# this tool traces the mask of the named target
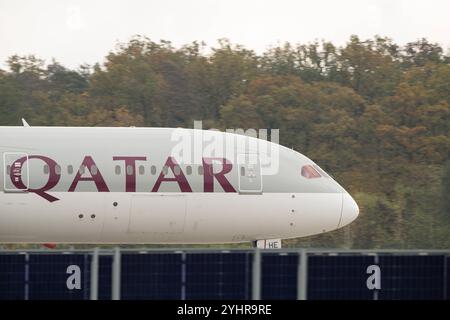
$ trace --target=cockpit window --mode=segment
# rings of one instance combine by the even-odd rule
[[[311,165],[306,165],[302,167],[301,172],[302,176],[308,179],[319,178],[321,177],[321,174]]]
[[[323,177],[330,178],[330,176],[322,169],[317,165],[313,165],[314,167]]]

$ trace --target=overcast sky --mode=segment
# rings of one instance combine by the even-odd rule
[[[450,0],[444,0],[245,0],[66,0],[0,0],[0,66],[4,68],[4,61],[13,54],[25,55],[34,54],[49,61],[53,58],[70,68],[76,68],[79,64],[101,62],[106,54],[119,42],[127,42],[134,34],[141,34],[157,41],[161,39],[170,40],[176,46],[203,39],[210,47],[216,45],[217,39],[225,37],[260,53],[269,46],[285,41],[305,43],[319,39],[330,40],[339,45],[344,44],[352,33],[364,38],[372,37],[377,34],[390,37],[401,44],[425,37],[434,42],[439,42],[447,50],[450,46]]]

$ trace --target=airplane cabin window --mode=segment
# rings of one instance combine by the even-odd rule
[[[11,173],[11,166],[9,165],[8,164],[6,168],[7,174],[8,175],[12,174]]]
[[[83,175],[85,172],[85,166],[82,165],[82,167],[81,165],[78,171],[80,175]]]
[[[186,171],[187,175],[191,175],[192,173],[192,167],[191,166],[187,166],[186,169]]]
[[[57,175],[61,175],[61,169],[60,165],[56,165],[55,168],[55,174]]]
[[[179,165],[175,165],[174,168],[174,174],[176,175],[180,175],[181,171],[180,167]]]
[[[140,175],[144,175],[145,173],[145,167],[141,165],[140,167],[139,165],[139,173]]]
[[[240,169],[241,176],[245,176],[245,167],[242,166]]]
[[[320,173],[312,166],[310,165],[306,165],[301,168],[301,175],[306,178],[309,179],[319,178],[321,177]]]
[[[49,174],[49,166],[48,165],[44,165],[43,170],[44,174]]]
[[[67,170],[68,174],[73,174],[73,166],[72,165],[68,165]]]
[[[97,175],[98,171],[98,169],[94,164],[93,166],[92,164],[91,169],[90,171],[92,175]]]
[[[168,168],[169,167],[165,166],[164,165],[163,170],[164,175],[166,175],[168,172]]]
[[[198,173],[199,175],[203,175],[203,170],[204,172],[203,167],[204,166],[199,166],[198,169]]]
[[[156,171],[156,166],[151,166],[151,174],[154,175],[155,175],[157,170]]]
[[[127,165],[126,170],[127,175],[129,175],[129,176],[133,175],[133,166],[129,165]]]
[[[116,167],[115,165],[115,173],[116,175],[120,175],[121,173],[121,168],[118,164]]]

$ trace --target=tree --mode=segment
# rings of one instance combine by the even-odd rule
[[[0,70],[0,125],[19,125],[22,116],[32,125],[89,126],[192,126],[192,120],[204,120],[204,127],[256,129],[280,129],[280,142],[305,154],[334,176],[356,199],[360,207],[360,217],[348,227],[327,234],[287,241],[288,246],[320,246],[354,248],[405,248],[409,247],[448,248],[450,244],[449,160],[450,140],[449,130],[450,102],[450,57],[444,54],[440,46],[423,39],[401,47],[388,38],[378,36],[364,40],[353,35],[342,48],[326,41],[303,44],[283,43],[260,54],[222,38],[208,54],[203,43],[194,42],[176,49],[169,40],[156,42],[137,35],[128,42],[120,44],[108,54],[103,65],[82,65],[76,70],[71,70],[53,60],[50,64],[34,56],[12,56],[7,60],[8,70]]]
[[[428,42],[428,40],[424,38],[417,41],[408,43],[405,48],[405,55],[403,60],[406,66],[423,66],[429,62],[439,63],[444,61],[443,51],[441,47],[437,44]]]

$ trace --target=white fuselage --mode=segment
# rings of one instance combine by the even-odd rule
[[[0,242],[57,243],[224,243],[307,236],[334,230],[353,221],[358,214],[358,206],[347,192],[309,159],[299,153],[272,143],[236,134],[185,129],[155,128],[80,128],[0,127]]]

